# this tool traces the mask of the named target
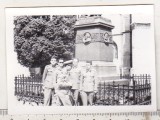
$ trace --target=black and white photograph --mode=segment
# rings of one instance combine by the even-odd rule
[[[75,113],[100,111],[104,112],[121,111],[133,111],[139,109],[139,111],[145,111],[154,110],[156,107],[156,94],[155,61],[154,21],[153,8],[152,4],[139,6],[111,6],[77,7],[61,7],[27,8],[6,8],[6,35],[7,67],[7,75],[8,99],[9,113],[13,114],[26,113],[36,114],[41,113]]]

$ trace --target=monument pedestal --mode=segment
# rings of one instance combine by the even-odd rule
[[[100,16],[87,16],[82,18],[81,18],[77,21],[75,25],[76,33],[76,39],[75,54],[75,58],[77,58],[79,59],[81,64],[85,63],[85,61],[92,61],[92,65],[95,70],[97,71],[97,74],[100,79],[106,79],[110,77],[118,76],[119,73],[117,69],[117,64],[115,63],[117,58],[114,57],[118,57],[115,54],[115,44],[112,40],[111,37],[112,33],[112,29],[115,27],[111,24],[111,20],[104,18]]]
[[[95,70],[96,70],[99,77],[107,77],[108,75],[108,77],[117,75],[116,65],[112,62],[107,62],[97,61],[93,61],[92,64],[93,68],[95,68]]]

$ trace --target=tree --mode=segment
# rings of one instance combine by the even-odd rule
[[[76,21],[76,16],[72,15],[68,15],[64,16],[56,15],[58,16],[16,16],[14,19],[14,26],[15,24],[14,31],[14,49],[16,53],[17,51],[17,58],[19,63],[24,66],[29,67],[44,67],[47,63],[48,65],[51,57],[51,56],[55,56],[57,59],[62,58],[66,60],[71,59],[74,53],[74,48],[75,36],[74,25]]]

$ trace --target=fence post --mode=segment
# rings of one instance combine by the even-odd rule
[[[24,84],[24,74],[22,74],[22,91],[23,97],[25,95],[25,91]]]
[[[28,86],[27,88],[28,84],[28,77],[26,77],[25,85],[26,89],[26,94],[28,98]]]
[[[118,105],[119,103],[119,93],[120,89],[119,88],[119,83],[118,86]]]
[[[124,104],[124,95],[125,97],[124,92],[124,84],[123,87],[123,106]]]
[[[105,100],[105,96],[106,92],[105,88],[106,90],[105,84],[105,80],[104,83],[104,102]]]
[[[22,97],[22,79],[21,81],[22,76],[20,74],[19,78],[20,86],[19,90],[20,88],[20,93]]]
[[[28,96],[30,96],[31,92],[31,80],[30,82],[31,78],[32,77],[28,77]]]
[[[32,99],[33,93],[33,76],[34,75],[30,76],[30,97],[28,98]]]
[[[130,94],[129,96],[130,92],[129,83],[127,85],[128,93],[127,98],[128,96],[128,106],[129,104],[130,100],[129,102],[129,98]],[[130,78],[129,77],[129,79],[130,79]]]
[[[111,100],[110,99],[111,86],[109,82],[107,89],[107,95],[108,99],[107,97],[108,103],[109,105]]]
[[[102,91],[101,82],[100,80],[99,89],[99,100],[103,99],[101,97]]]
[[[17,77],[15,77],[15,95],[17,95]]]
[[[113,80],[112,92],[112,96],[113,98],[112,103],[114,106],[115,98],[114,100],[115,96],[115,92],[114,94],[115,90],[115,87],[114,89],[115,82]]]
[[[19,87],[20,87],[19,76],[17,78],[17,94],[18,96],[20,92]]]
[[[146,73],[145,80],[145,84],[148,84],[148,77],[149,77]]]
[[[136,92],[135,85],[135,78],[134,80],[135,76],[134,73],[132,77],[133,81],[132,79],[133,83],[133,104],[135,105],[136,104],[135,93]]]

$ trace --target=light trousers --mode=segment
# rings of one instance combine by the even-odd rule
[[[82,90],[81,95],[83,106],[87,106],[88,105],[88,101],[90,106],[91,105],[92,107],[93,103],[94,92],[87,92],[83,91]]]
[[[45,86],[44,91],[44,106],[49,106],[51,102],[51,97],[53,97],[55,93],[55,90],[51,88],[46,88]]]
[[[77,89],[73,89],[71,90],[72,94],[75,104],[76,107],[78,104],[78,102],[79,90]]]
[[[57,93],[64,107],[65,106],[72,106],[73,105],[70,98],[69,91],[70,90],[59,90]]]

